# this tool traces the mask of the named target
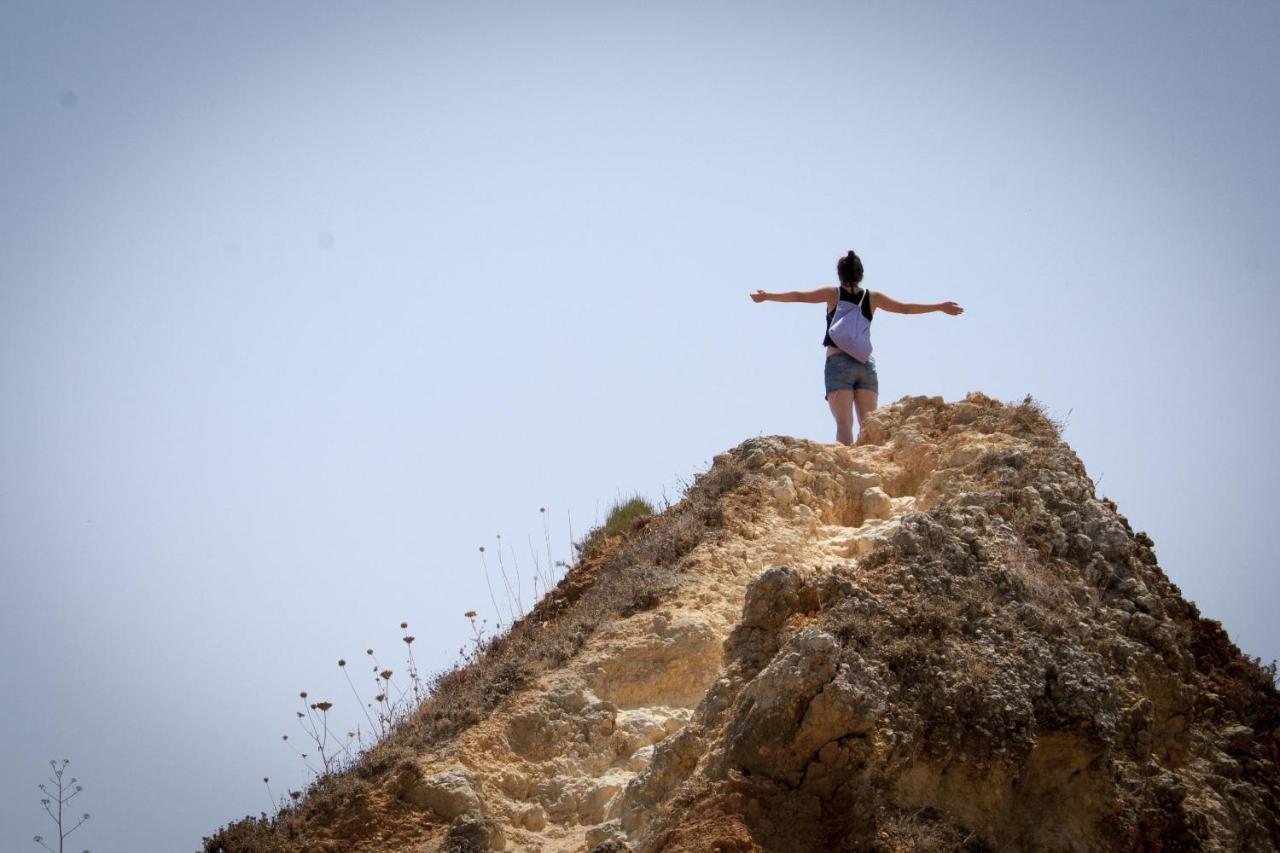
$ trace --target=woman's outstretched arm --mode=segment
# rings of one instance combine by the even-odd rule
[[[757,303],[766,301],[810,303],[833,303],[836,298],[836,287],[825,287],[809,291],[794,291],[775,293],[769,293],[762,290],[758,290],[750,295],[752,300]]]
[[[904,303],[899,302],[878,291],[873,291],[871,295],[873,308],[895,313],[908,314],[919,314],[935,312],[942,312],[954,316],[962,314],[964,310],[962,306],[950,301],[942,303],[928,304]]]

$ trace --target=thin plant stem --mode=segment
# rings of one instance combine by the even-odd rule
[[[520,616],[523,620],[525,616],[525,599],[521,589],[524,585],[520,579],[520,557],[516,557],[516,546],[507,546],[511,551],[511,565],[516,574],[516,606],[520,608]]]
[[[327,774],[330,770],[330,759],[327,753],[327,744],[330,733],[327,724],[327,708],[321,708],[322,737],[319,743],[321,755],[322,763]]]
[[[496,601],[487,569],[487,562],[484,556],[485,548],[481,545],[479,549],[487,587],[494,609],[495,615],[499,625],[501,624],[501,611]]]
[[[73,825],[66,829],[67,819],[63,808],[83,790],[82,786],[77,785],[77,779],[73,777],[68,781],[64,779],[64,774],[69,761],[65,759],[60,764],[55,761],[48,762],[53,771],[48,783],[56,788],[56,794],[42,783],[36,787],[47,796],[40,801],[42,806],[53,822],[58,832],[57,849],[56,853],[62,853],[66,839],[90,819],[90,815],[86,813]],[[54,848],[45,842],[43,836],[36,835],[33,839],[35,843],[54,853]],[[56,810],[50,805],[56,801]]]
[[[312,707],[306,702],[305,693],[302,697],[302,701],[310,724],[310,730],[308,733],[314,740],[316,737],[316,726]]]
[[[533,577],[536,580],[541,577],[542,572],[539,559],[533,547],[531,533],[527,536],[530,554],[534,567]],[[537,598],[536,593],[534,596],[534,603],[536,604]]]
[[[371,728],[373,728],[373,722],[365,706],[348,673],[344,661],[344,665],[340,666],[352,692],[367,720]]]
[[[555,564],[553,560],[549,527],[549,516],[544,507],[541,511],[548,569],[551,580],[555,582]]]
[[[408,622],[402,622],[401,626],[404,633],[402,640],[405,644],[407,648],[407,653],[408,671],[412,686],[413,701],[416,703],[420,700],[420,679],[412,649],[412,644],[416,638],[408,634]]]
[[[510,582],[506,572],[501,550],[502,544],[500,535],[498,535],[498,548],[497,548],[499,567],[503,579],[509,613],[511,617],[511,624],[515,624],[516,618],[513,606],[513,596]]]

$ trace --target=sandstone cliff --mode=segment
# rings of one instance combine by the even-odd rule
[[[956,404],[910,397],[875,413],[852,448],[779,437],[752,439],[722,456],[683,502],[581,564],[487,659],[445,679],[397,750],[377,752],[350,773],[360,784],[329,785],[272,824],[211,840],[210,850],[848,851],[949,850],[1072,851],[1275,850],[1280,844],[1280,702],[1269,673],[1241,655],[1216,622],[1203,619],[1157,566],[1151,541],[1096,495],[1082,464],[1034,405],[1009,406],[975,394]]]

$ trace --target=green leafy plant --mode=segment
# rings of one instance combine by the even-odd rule
[[[640,520],[653,516],[655,511],[652,505],[640,495],[635,496],[615,502],[608,513],[604,524],[590,531],[581,543],[574,544],[580,559],[589,558],[611,539],[628,536]]]

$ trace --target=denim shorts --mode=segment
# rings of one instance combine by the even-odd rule
[[[866,390],[878,392],[878,380],[874,356],[866,363],[859,362],[844,352],[830,354],[826,359],[824,374],[826,393],[825,397],[835,390]]]

